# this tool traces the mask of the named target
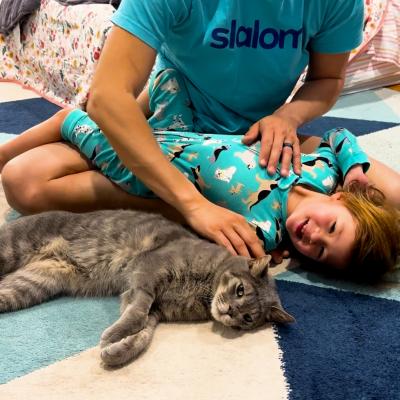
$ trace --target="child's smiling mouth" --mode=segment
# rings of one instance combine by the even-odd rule
[[[305,228],[309,221],[309,218],[307,218],[307,219],[298,225],[295,230],[295,234],[297,238],[301,240],[303,236]]]

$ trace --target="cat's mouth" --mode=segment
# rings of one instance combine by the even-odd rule
[[[231,317],[225,314],[221,314],[218,321],[222,323],[223,325],[231,327],[234,325],[234,322]]]
[[[231,327],[235,325],[235,323],[233,320],[225,311],[219,307],[223,307],[223,306],[216,296],[212,301],[211,308],[211,313],[213,318],[217,321],[222,323],[223,325]]]

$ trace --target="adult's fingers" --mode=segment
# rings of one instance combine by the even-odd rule
[[[292,161],[293,155],[293,147],[289,146],[285,146],[284,143],[282,148],[281,167],[281,176],[285,177],[289,175],[290,165]]]
[[[252,257],[256,258],[265,256],[265,252],[261,243],[261,242],[254,231],[247,223],[244,225],[235,225],[234,229],[237,233],[243,240],[245,244],[248,251],[250,251]]]
[[[281,176],[288,176],[291,164],[293,163],[293,169],[296,174],[300,175],[301,171],[301,157],[299,141],[296,136],[295,138],[285,139],[282,145],[281,170]]]
[[[242,139],[242,142],[247,145],[250,145],[258,140],[259,134],[260,134],[259,129],[259,122],[255,122],[244,135]]]
[[[238,254],[249,258],[251,257],[245,242],[241,236],[233,229],[232,228],[228,228],[224,230],[225,237],[226,236],[237,253]]]
[[[213,239],[215,243],[216,243],[224,247],[233,255],[239,255],[233,247],[230,241],[225,235],[223,232],[219,232],[217,233],[216,233]]]
[[[283,141],[283,135],[276,132],[273,132],[273,143],[269,145],[267,143],[265,146],[270,148],[270,152],[267,164],[267,170],[270,175],[274,174],[276,171],[277,166],[281,157]],[[262,147],[264,147],[264,145],[262,142]]]
[[[243,216],[216,205],[208,201],[202,206],[195,208],[185,216],[188,223],[201,235],[225,247],[234,255],[240,254],[249,258],[251,254],[256,257],[264,255],[264,252],[257,236]]]
[[[300,175],[301,175],[301,170],[302,166],[301,159],[301,154],[300,143],[297,137],[293,144],[293,156],[292,160],[293,164],[293,167],[295,174]]]
[[[264,128],[264,129],[261,136],[260,147],[259,162],[261,166],[266,167],[269,163],[270,158],[273,147],[273,145],[275,142],[274,132],[273,129],[269,128]]]

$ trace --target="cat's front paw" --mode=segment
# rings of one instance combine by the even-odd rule
[[[123,337],[120,331],[115,329],[113,326],[111,326],[108,328],[102,333],[99,344],[101,348],[103,348],[114,343],[116,343],[120,341]]]
[[[126,363],[133,358],[132,349],[132,337],[127,337],[116,343],[109,344],[102,348],[101,354],[101,358],[104,363],[108,366],[118,366]]]
[[[100,343],[100,347],[104,347],[110,344],[118,342],[125,338],[135,334],[141,331],[147,323],[148,319],[147,314],[142,314],[136,313],[135,318],[131,318],[128,322],[119,320],[105,330],[101,336]]]
[[[118,342],[110,344],[99,343],[102,348],[101,354],[101,358],[104,363],[109,366],[116,366],[124,364],[137,358],[150,344],[154,330],[154,326],[150,326],[133,335],[124,338]]]
[[[100,347],[103,348],[111,344],[119,342],[131,334],[130,330],[125,328],[116,322],[115,324],[107,328],[102,334],[100,340]]]

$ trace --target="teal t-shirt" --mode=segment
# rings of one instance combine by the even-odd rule
[[[363,0],[147,0],[124,0],[112,18],[113,23],[138,37],[158,52],[157,70],[171,65],[182,74],[193,105],[195,131],[215,133],[244,133],[252,123],[273,112],[285,102],[302,72],[308,63],[310,51],[322,53],[340,53],[349,51],[359,45],[362,39]]]

